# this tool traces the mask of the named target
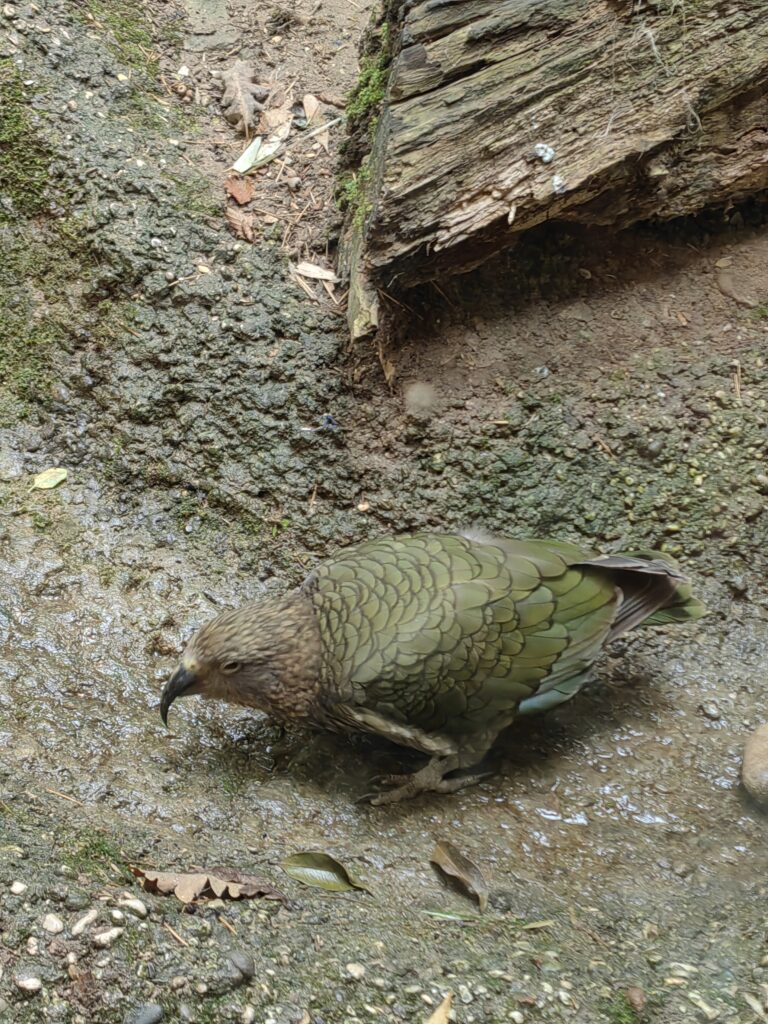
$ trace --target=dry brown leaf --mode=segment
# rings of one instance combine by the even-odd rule
[[[238,899],[242,898],[259,897],[279,900],[287,904],[287,897],[266,879],[223,867],[218,867],[207,870],[195,870],[188,872],[164,872],[146,871],[132,866],[131,871],[139,880],[146,891],[163,895],[174,895],[184,904],[190,903],[197,899],[224,898]]]
[[[451,843],[447,841],[439,841],[435,846],[430,858],[430,862],[437,866],[444,874],[458,881],[464,890],[476,898],[481,912],[486,909],[488,900],[488,889],[487,884],[480,870]]]
[[[328,92],[324,92],[319,94],[318,93],[318,98],[322,103],[342,109],[346,108],[347,102],[344,97]]]
[[[244,61],[237,61],[221,75],[224,88],[221,104],[225,119],[244,135],[249,136],[256,125],[257,117],[264,109],[264,101],[269,97],[269,90],[255,81],[255,76],[252,66]]]
[[[254,229],[255,221],[255,215],[230,206],[226,209],[225,214],[226,219],[231,229],[236,236],[252,243],[255,239]]]
[[[450,1011],[451,1011],[454,997],[453,993],[449,992],[445,997],[441,1003],[429,1018],[426,1024],[448,1024]]]
[[[317,140],[327,154],[329,152],[330,134],[331,133],[327,130],[320,132],[317,136]]]
[[[225,190],[238,204],[242,205],[248,202],[253,198],[255,187],[252,178],[245,177],[235,174],[230,174],[225,180]]]
[[[302,100],[302,104],[307,122],[309,124],[320,109],[320,102],[317,97],[311,94],[305,94]]]
[[[268,102],[261,113],[260,126],[265,133],[273,133],[282,128],[285,134],[281,133],[283,138],[287,135],[286,126],[289,130],[293,116],[293,97],[290,92],[275,88],[270,94]]]

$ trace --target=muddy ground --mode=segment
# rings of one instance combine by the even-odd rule
[[[768,365],[768,231],[759,205],[611,238],[576,235],[556,225],[462,285],[414,297],[414,320],[403,346],[388,354],[396,377],[388,389],[374,351],[349,348],[334,304],[313,304],[287,277],[284,238],[264,232],[253,246],[236,241],[223,223],[222,175],[238,146],[211,99],[186,104],[156,84],[185,62],[204,85],[204,60],[221,65],[235,49],[304,77],[303,88],[346,91],[354,75],[354,37],[365,21],[364,3],[323,5],[323,24],[312,24],[310,2],[290,8],[305,21],[243,24],[249,10],[234,4],[201,49],[183,9],[48,1],[4,6],[0,44],[0,326],[0,1019],[15,1022],[255,1021],[264,1024],[424,1021],[450,990],[456,1022],[740,1022],[765,1019],[768,972],[766,823],[739,788],[740,751],[750,730],[765,720]],[[511,731],[494,756],[495,773],[473,790],[381,809],[355,804],[373,774],[400,764],[397,750],[368,740],[287,734],[250,712],[184,701],[166,733],[158,716],[158,693],[186,636],[219,607],[295,584],[318,559],[342,544],[386,531],[469,524],[521,535],[555,535],[603,548],[664,545],[682,560],[713,613],[691,627],[635,634],[605,655],[599,685],[547,719]],[[175,899],[142,893],[127,865],[172,869],[223,863],[267,875],[293,899],[291,909],[266,900],[206,904],[187,914]],[[373,890],[333,896],[304,888],[281,873],[280,859],[303,848],[335,854]],[[485,915],[436,877],[427,860],[437,838],[454,842],[486,872],[492,896]],[[32,475],[54,465],[68,468],[68,482],[53,491],[31,491]]]

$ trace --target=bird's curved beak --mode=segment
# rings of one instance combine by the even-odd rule
[[[167,716],[172,703],[179,697],[185,696],[200,692],[200,680],[192,665],[183,662],[166,684],[161,694],[160,712],[163,723],[167,726]]]

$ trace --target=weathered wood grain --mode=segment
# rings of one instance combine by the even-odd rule
[[[412,0],[401,5],[400,44],[371,152],[371,207],[353,270],[383,290],[408,286],[467,270],[510,245],[519,233],[549,218],[621,227],[649,217],[670,218],[741,198],[768,186],[768,0],[523,0]]]

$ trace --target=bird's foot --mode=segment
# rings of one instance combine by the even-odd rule
[[[445,774],[455,769],[457,765],[454,758],[434,758],[422,769],[412,774],[398,774],[383,776],[380,780],[383,784],[395,787],[385,792],[369,794],[361,799],[375,806],[398,802],[425,792],[452,793],[478,782],[490,773],[477,773],[446,779]]]

